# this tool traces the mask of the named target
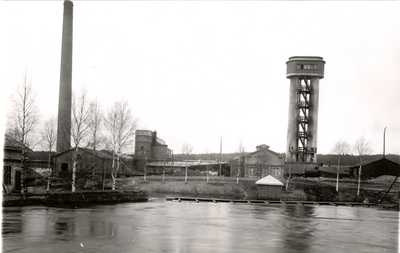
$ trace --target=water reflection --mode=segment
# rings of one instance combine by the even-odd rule
[[[166,202],[159,200],[154,202],[101,206],[84,209],[67,209],[38,207],[4,208],[3,233],[3,251],[28,252],[94,252],[278,252],[336,252],[340,251],[365,252],[397,252],[398,213],[367,208],[360,208],[321,206],[317,207],[297,205],[291,206],[273,206],[219,203]]]
[[[3,208],[3,219],[2,230],[3,236],[4,236],[8,234],[17,234],[22,232],[23,230],[23,223],[21,218],[22,210],[21,208],[8,207],[10,208]]]
[[[314,207],[306,207],[302,205],[296,205],[292,206],[285,206],[281,208],[284,217],[288,217],[282,221],[285,228],[283,231],[283,244],[286,249],[291,249],[298,250],[302,252],[309,252],[310,247],[313,242],[313,232],[314,234],[316,224],[313,223],[314,211]]]

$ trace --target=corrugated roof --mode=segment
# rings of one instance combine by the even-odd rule
[[[277,179],[270,175],[267,176],[262,178],[257,181],[256,182],[257,185],[270,185],[283,186],[284,184]]]

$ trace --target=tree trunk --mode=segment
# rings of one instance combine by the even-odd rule
[[[51,151],[49,151],[48,163],[48,167],[50,170],[48,177],[47,183],[46,192],[49,192],[50,190],[50,182],[52,173],[51,162]]]
[[[357,196],[361,195],[360,194],[360,187],[361,181],[362,165],[362,159],[360,154],[360,164],[358,174],[358,179],[357,192]]]
[[[116,178],[117,178],[120,165],[120,157],[118,153],[117,156],[116,168],[112,176],[112,189],[113,191],[116,190]]]
[[[240,168],[238,167],[236,180],[236,184],[239,184],[239,174]]]
[[[208,184],[209,180],[209,170],[207,165],[206,167],[206,181]]]
[[[115,169],[115,153],[113,150],[112,165],[112,170],[111,174],[112,182],[112,190],[115,190],[115,175],[114,177]]]
[[[339,188],[339,175],[340,171],[339,173],[340,169],[340,156],[339,154],[338,161],[337,175],[336,182],[336,192],[338,192]]]
[[[73,157],[72,175],[72,180],[71,191],[74,192],[76,191],[76,171],[77,163],[78,151],[78,147],[76,147],[75,150]]]
[[[26,165],[26,161],[25,157],[26,157],[25,147],[22,147],[22,155],[21,166],[21,170],[20,185],[20,191],[23,196],[25,193],[25,177]]]
[[[360,191],[361,177],[362,166],[360,164],[358,174],[358,179],[357,192],[357,196],[361,195],[360,194]]]

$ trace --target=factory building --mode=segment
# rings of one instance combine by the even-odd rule
[[[103,182],[107,178],[111,178],[113,156],[112,152],[104,150],[95,150],[84,148],[78,148],[77,155],[77,184],[83,187],[87,180],[89,179],[98,183]],[[66,184],[70,188],[73,162],[73,157],[75,154],[75,149],[70,149],[54,155],[55,171],[54,175],[58,178],[62,178]],[[118,176],[129,176],[133,174],[132,158],[128,156],[124,155],[120,157],[120,167],[118,171]]]
[[[49,152],[38,151],[34,151],[27,147],[10,135],[6,134],[5,137],[3,159],[3,189],[5,193],[16,192],[20,192],[21,188],[21,181],[24,176],[24,185],[28,186],[35,183],[36,180],[41,180],[43,177],[41,171],[46,171],[47,173],[53,165],[53,161],[51,158],[49,164]],[[25,147],[25,164],[26,168],[24,172],[22,168],[23,160],[23,150]],[[54,151],[50,154],[53,155]]]
[[[148,130],[136,130],[135,135],[135,158],[134,160],[135,168],[140,171],[143,171],[145,164],[149,162],[163,161],[172,160],[172,151],[168,147],[164,140],[157,137],[157,132]]]
[[[285,163],[282,155],[270,150],[268,145],[263,144],[256,147],[256,151],[238,156],[231,161],[231,170],[230,175],[235,176],[255,178],[259,178],[271,175],[277,178],[282,178],[285,174]]]

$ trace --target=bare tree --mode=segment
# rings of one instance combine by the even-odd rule
[[[355,153],[359,156],[360,164],[358,174],[358,181],[357,192],[357,196],[359,196],[360,192],[361,177],[362,171],[363,156],[368,154],[371,153],[371,149],[370,145],[367,140],[363,137],[361,137],[357,139],[354,145],[354,149]]]
[[[94,101],[89,104],[89,110],[88,125],[89,137],[88,146],[92,148],[95,152],[96,151],[103,141],[101,134],[102,123],[103,117],[102,111],[99,105],[97,100]]]
[[[48,151],[48,167],[50,170],[47,181],[47,184],[46,191],[50,191],[50,185],[51,177],[53,173],[53,170],[51,166],[51,153],[54,149],[54,148],[56,141],[57,136],[56,129],[56,118],[52,117],[46,121],[44,125],[44,127],[41,134],[42,134],[42,140],[44,141],[46,148]]]
[[[192,154],[193,148],[189,143],[184,143],[182,146],[181,151],[184,156],[186,160],[189,159],[190,155]]]
[[[107,132],[113,155],[111,176],[112,178],[112,190],[115,190],[116,184],[116,180],[118,173],[120,165],[120,157],[124,149],[128,146],[132,144],[133,140],[134,133],[136,129],[136,121],[133,117],[132,113],[127,102],[125,101],[123,102],[116,102],[109,111],[106,116],[105,120],[105,124]]]
[[[89,126],[88,122],[89,118],[89,107],[85,92],[82,92],[77,99],[76,95],[73,97],[72,106],[72,120],[71,135],[73,140],[74,150],[73,158],[72,175],[72,180],[71,191],[75,193],[76,187],[76,172],[78,160],[78,149],[83,143],[83,142],[88,135],[89,131]]]
[[[242,159],[243,161],[244,159],[244,157],[245,149],[242,143],[242,141],[240,141],[238,149],[239,156],[238,161],[237,173],[236,178],[236,182],[238,185],[239,181],[240,172],[242,165]],[[243,162],[244,165],[244,160]]]
[[[98,103],[97,99],[96,99],[89,104],[88,130],[88,147],[89,147],[94,151],[98,150],[99,147],[103,144],[105,144],[105,140],[103,135],[102,134],[103,119],[104,117],[101,109]],[[95,164],[93,164],[91,174],[92,180],[96,180],[95,178],[96,168]],[[103,165],[102,177],[103,187],[104,185],[104,181],[105,169]]]
[[[34,96],[31,84],[27,79],[27,75],[25,72],[24,82],[17,89],[16,94],[13,99],[14,105],[12,115],[12,119],[10,123],[8,132],[17,140],[22,144],[22,154],[21,166],[22,168],[20,185],[21,183],[21,193],[24,194],[25,190],[25,176],[27,168],[26,161],[28,148],[32,147],[34,142],[31,138],[33,134],[35,127],[37,123],[37,108],[35,104],[35,96]]]
[[[350,151],[350,146],[347,142],[343,141],[337,141],[333,149],[333,152],[337,154],[338,158],[337,173],[336,185],[336,189],[337,193],[339,189],[339,176],[341,161],[341,156],[342,156],[349,153]]]

